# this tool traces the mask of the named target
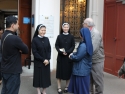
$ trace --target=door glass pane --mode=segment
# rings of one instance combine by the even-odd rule
[[[70,31],[73,36],[74,34],[75,39],[79,39],[79,32],[82,27],[83,20],[85,19],[86,15],[86,7],[87,3],[86,5],[87,1],[86,3],[87,0],[61,0],[60,15],[60,27],[62,27],[62,25],[65,21],[66,22],[70,24]]]

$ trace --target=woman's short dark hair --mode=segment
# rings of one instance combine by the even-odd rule
[[[10,28],[12,24],[16,24],[18,19],[16,17],[12,16],[8,16],[6,19],[6,28]]]

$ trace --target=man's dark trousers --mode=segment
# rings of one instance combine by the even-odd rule
[[[20,86],[20,73],[16,74],[8,74],[2,73],[2,75],[3,87],[1,93],[2,94],[18,94]]]

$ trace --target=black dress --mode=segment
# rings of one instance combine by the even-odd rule
[[[49,63],[46,67],[43,62],[44,62],[45,59],[50,60],[51,54],[51,48],[49,40],[47,37],[40,38],[37,36],[33,39],[32,44],[32,50],[34,57],[34,69],[33,82],[33,86],[36,87],[40,87],[45,88],[50,86],[51,85],[50,76],[50,65]]]
[[[58,35],[55,45],[57,52],[58,50],[57,62],[56,77],[56,78],[64,80],[69,80],[71,75],[72,71],[73,62],[69,59],[69,54],[72,53],[75,47],[75,44],[74,37],[70,34],[67,35],[61,34],[59,35]],[[60,51],[59,48],[65,48],[65,50],[67,54],[66,56],[62,54],[64,53]]]

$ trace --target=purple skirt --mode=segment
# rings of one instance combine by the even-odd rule
[[[89,94],[90,80],[90,75],[86,76],[80,76],[72,75],[70,81],[68,89],[68,92],[76,94]]]

